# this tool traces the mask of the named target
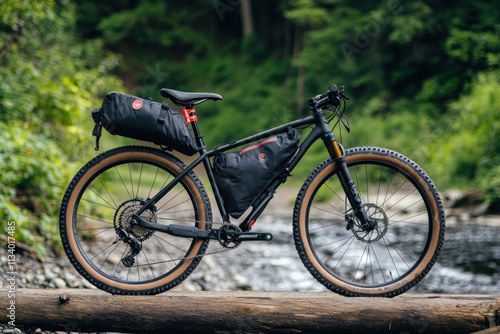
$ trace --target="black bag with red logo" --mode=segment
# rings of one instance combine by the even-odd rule
[[[300,133],[294,129],[290,129],[288,133],[273,137],[253,145],[247,147],[238,152],[223,153],[215,156],[213,169],[217,186],[224,201],[225,207],[229,214],[236,219],[240,217],[260,194],[270,182],[282,172],[290,160],[298,150],[300,142]]]
[[[106,95],[100,108],[93,109],[92,116],[96,124],[92,134],[97,137],[96,142],[96,149],[98,149],[98,143],[102,126],[111,134],[155,143],[180,152],[187,155],[192,155],[198,151],[196,142],[181,113],[170,108],[168,104],[145,100],[132,95],[116,92],[111,92]]]

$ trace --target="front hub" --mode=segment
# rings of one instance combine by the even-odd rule
[[[384,210],[376,205],[374,204],[368,203],[363,205],[365,211],[366,211],[369,222],[368,226],[362,225],[361,221],[352,212],[346,215],[346,221],[348,222],[347,229],[351,231],[357,239],[365,243],[370,243],[377,242],[385,236],[387,232],[389,220]]]

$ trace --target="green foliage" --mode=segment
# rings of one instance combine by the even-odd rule
[[[214,91],[223,95],[224,101],[204,103],[197,108],[201,129],[210,148],[257,132],[307,114],[307,99],[326,90],[330,83],[345,85],[351,98],[347,111],[353,133],[342,132],[343,146],[377,145],[400,151],[416,161],[427,170],[440,187],[472,187],[482,189],[490,203],[497,203],[500,196],[499,89],[500,27],[496,3],[485,1],[417,1],[395,0],[378,1],[316,0],[251,1],[255,29],[243,37],[241,8],[238,1],[187,0],[183,2],[151,0],[98,1],[4,0],[0,8],[0,133],[3,144],[0,149],[0,220],[16,220],[19,240],[36,245],[57,245],[57,211],[62,194],[71,176],[93,153],[92,123],[89,113],[109,90],[125,90],[111,72],[118,74],[131,93],[161,101],[159,90],[164,87],[182,90]],[[293,173],[301,181],[313,167],[325,159],[323,143],[317,143]],[[105,133],[103,143],[118,143]]]
[[[0,124],[0,138],[2,145],[0,152],[0,186],[0,215],[3,221],[12,220],[16,222],[16,240],[35,246],[40,245],[53,246],[59,243],[57,236],[58,232],[57,225],[54,219],[57,215],[57,211],[64,189],[64,180],[71,178],[69,166],[65,156],[56,143],[45,135],[37,133],[24,122],[15,121],[13,122]],[[45,247],[41,246],[36,250],[43,252]]]
[[[471,86],[470,92],[451,104],[450,107],[453,112],[446,119],[447,131],[432,145],[430,157],[437,176],[449,187],[458,186],[484,189],[489,202],[498,202],[500,198],[499,175],[500,157],[500,71],[494,71],[487,73],[481,73]]]
[[[141,54],[145,49],[150,53],[149,57],[156,56],[156,52],[160,52],[166,48],[173,47],[178,48],[189,47],[191,51],[202,52],[210,47],[209,40],[201,37],[197,29],[197,22],[204,19],[204,14],[201,9],[209,9],[209,3],[202,1],[191,1],[199,10],[195,11],[189,6],[180,6],[176,3],[159,0],[142,0],[122,11],[113,10],[98,23],[97,27],[106,43],[116,46],[133,46]],[[154,51],[154,46],[159,51]]]
[[[289,89],[286,89],[286,77],[288,73],[286,62],[278,63],[272,59],[265,60],[255,67],[251,65],[245,66],[240,66],[249,62],[243,57],[227,57],[220,56],[221,60],[207,63],[207,72],[212,72],[214,80],[213,90],[217,92],[226,92],[223,96],[224,100],[213,104],[205,104],[198,107],[199,113],[200,125],[205,133],[217,134],[217,136],[207,136],[206,140],[209,147],[226,143],[268,128],[279,125],[292,119],[292,104],[294,100]],[[282,87],[276,87],[273,83],[282,82]],[[231,89],[236,83],[240,89],[237,90]],[[240,71],[234,73],[234,68],[239,66]]]
[[[2,144],[0,148],[0,219],[5,222],[12,220],[16,222],[16,239],[33,246],[41,256],[47,247],[56,247],[59,243],[57,219],[60,201],[66,186],[80,165],[91,157],[93,145],[91,134],[92,125],[90,111],[101,102],[99,96],[112,89],[120,89],[121,85],[118,80],[107,74],[116,64],[116,58],[102,50],[99,41],[77,42],[73,33],[73,4],[63,1],[8,1],[2,4],[0,16],[0,36],[3,47],[0,53],[0,137]]]
[[[458,111],[453,101],[465,102],[478,73],[498,68],[500,48],[497,36],[500,29],[496,6],[486,1],[449,3],[445,1],[409,1],[399,0],[351,2],[344,0],[288,0],[277,5],[253,1],[252,5],[256,30],[253,36],[241,38],[240,4],[225,2],[218,7],[206,1],[192,0],[184,5],[176,5],[176,13],[168,22],[155,20],[171,8],[171,2],[156,3],[152,0],[139,0],[131,4],[122,3],[115,12],[99,6],[102,16],[93,26],[100,27],[93,33],[102,36],[113,49],[131,56],[125,62],[143,70],[134,72],[135,90],[141,95],[160,99],[158,91],[162,86],[184,90],[209,90],[222,94],[225,100],[215,103],[210,102],[198,107],[200,125],[209,148],[284,122],[307,112],[306,98],[324,91],[330,82],[346,85],[351,101],[348,107],[352,133],[342,132],[345,147],[360,145],[378,145],[400,151],[415,160],[444,184],[455,184],[453,179],[464,175],[475,180],[478,174],[477,157],[466,153],[478,145],[485,145],[479,128],[473,128],[467,133],[459,132],[447,123]],[[304,74],[303,111],[297,110],[296,92],[302,87],[296,76],[299,68]],[[311,150],[310,160],[315,162],[324,160],[324,149],[320,143]],[[123,49],[124,45],[141,51],[138,57]],[[308,168],[300,164],[295,174],[306,174]],[[450,169],[449,164],[461,172],[444,176]],[[498,155],[498,147],[483,154]],[[466,138],[463,151],[455,152],[462,142]],[[441,163],[435,156],[440,156],[447,163]],[[203,11],[203,23],[198,19]],[[130,73],[123,73],[124,78],[130,77]],[[479,181],[476,186],[485,188]],[[148,46],[147,55],[142,51]],[[189,15],[184,11],[189,7]]]

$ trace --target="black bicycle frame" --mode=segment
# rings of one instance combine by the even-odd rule
[[[151,224],[140,218],[141,214],[152,207],[164,196],[188,173],[202,162],[204,166],[220,213],[224,223],[229,223],[229,217],[224,205],[213,174],[210,159],[220,153],[266,138],[286,132],[291,128],[299,128],[305,126],[315,125],[312,130],[300,144],[298,152],[290,161],[284,171],[271,182],[255,201],[252,210],[239,226],[242,231],[248,231],[273,197],[276,189],[284,182],[315,141],[322,138],[332,158],[336,160],[339,170],[339,178],[343,188],[354,211],[364,224],[369,221],[346,165],[342,148],[336,141],[335,137],[322,110],[313,105],[311,108],[313,112],[312,116],[305,117],[227,144],[207,151],[201,134],[197,125],[194,108],[188,109],[186,114],[190,115],[191,123],[199,149],[199,157],[187,167],[153,197],[147,200],[144,205],[134,216],[139,225],[150,229],[167,232],[167,227],[157,224]]]

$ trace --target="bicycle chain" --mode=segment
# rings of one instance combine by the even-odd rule
[[[146,266],[150,266],[159,264],[173,262],[175,261],[188,260],[209,255],[217,254],[222,253],[236,249],[240,245],[230,248],[225,248],[218,250],[206,253],[199,255],[187,256],[182,258],[165,260],[152,263],[142,264],[137,264],[138,267]],[[167,218],[161,218],[157,217],[157,219],[177,222],[192,223],[202,223],[214,225],[224,225],[224,223],[199,221],[183,219]],[[220,245],[220,240],[219,243]]]

